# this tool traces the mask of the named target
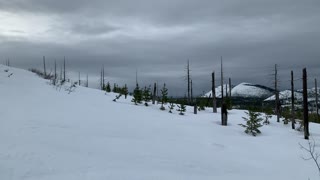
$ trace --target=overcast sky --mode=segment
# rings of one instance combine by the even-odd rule
[[[126,83],[132,88],[135,83],[135,72],[138,71],[138,78],[141,86],[156,82],[167,83],[171,95],[182,95],[186,94],[185,67],[189,59],[195,94],[210,90],[211,86],[211,72],[220,73],[220,57],[223,57],[224,69],[226,78],[231,78],[234,85],[243,82],[248,82],[260,84],[272,87],[273,81],[274,65],[278,64],[279,69],[280,87],[284,89],[289,88],[290,71],[294,70],[296,80],[302,77],[302,67],[307,67],[309,78],[309,87],[313,87],[314,78],[320,79],[320,0],[185,0],[37,0],[0,0],[0,56],[3,64],[8,57],[13,66],[25,68],[42,67],[42,56],[46,56],[48,66],[52,66],[55,59],[59,64],[65,55],[67,62],[69,76],[76,78],[75,74],[80,71],[83,75],[88,73],[90,81],[97,84],[100,69],[103,64],[106,70],[107,80],[122,85]],[[302,82],[297,80],[297,87],[301,86]]]

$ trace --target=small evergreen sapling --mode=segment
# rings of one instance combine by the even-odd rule
[[[136,103],[134,104],[137,105],[143,103],[141,102],[142,100],[142,91],[140,89],[138,84],[136,84],[136,88],[134,89],[132,102]]]
[[[263,124],[267,125],[271,123],[270,122],[269,119],[272,118],[272,109],[270,108],[266,110],[264,114],[265,121],[264,119]]]
[[[145,103],[144,102],[145,106],[148,106],[148,102],[152,101],[151,100],[150,87],[150,85],[147,89],[147,87],[144,88],[142,96],[142,99]]]
[[[168,107],[169,109],[169,113],[172,113],[172,109],[173,110],[175,106],[173,102],[170,102]]]
[[[123,95],[124,93],[125,99],[127,99],[128,91],[128,90],[126,83],[122,90],[123,92],[122,91]]]
[[[256,135],[261,133],[262,132],[258,129],[263,126],[260,122],[263,120],[263,119],[259,117],[260,115],[261,114],[250,110],[248,112],[244,112],[246,113],[248,117],[241,117],[246,121],[246,125],[242,124],[238,124],[241,126],[245,128],[246,128],[244,132],[251,135],[256,136]]]
[[[166,85],[164,82],[164,85],[162,89],[161,90],[161,105],[160,109],[163,110],[165,110],[164,104],[167,103],[168,99],[167,95],[168,97],[168,88],[167,90]]]
[[[105,91],[109,93],[110,91],[111,93],[111,89],[110,84],[108,81],[107,84],[105,88]]]
[[[282,115],[284,119],[283,120],[284,124],[288,124],[291,116],[290,112],[288,108],[285,108],[283,112],[282,111]]]
[[[202,100],[200,100],[198,107],[198,111],[206,110],[205,109],[205,102]]]
[[[186,110],[186,105],[182,104],[181,105],[177,105],[178,108],[180,108],[176,110],[180,112],[179,115],[184,115],[184,113]]]

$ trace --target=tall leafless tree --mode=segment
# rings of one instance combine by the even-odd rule
[[[295,115],[294,108],[295,110],[294,103],[294,82],[293,75],[293,71],[291,71],[291,115],[292,129],[295,129]]]
[[[46,79],[47,74],[46,73],[46,69],[45,56],[43,56],[43,60],[44,72],[44,76]]]
[[[303,102],[304,118],[304,137],[305,139],[309,139],[309,127],[308,110],[308,103],[307,86],[307,72],[305,67],[303,70]]]
[[[317,83],[317,79],[315,79],[315,92],[316,106],[316,111],[317,119],[319,119],[319,115],[318,100],[318,90]]]
[[[275,111],[277,118],[277,122],[280,122],[280,108],[281,106],[279,100],[278,82],[278,75],[277,68],[277,64],[275,64],[275,83],[274,81],[275,89],[275,99],[276,97],[275,104]]]
[[[213,113],[217,113],[217,102],[216,98],[215,83],[215,72],[212,72],[212,91],[213,105]]]

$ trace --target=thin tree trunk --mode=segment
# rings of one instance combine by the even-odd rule
[[[232,91],[231,82],[231,78],[229,78],[229,97],[231,100],[231,89]]]
[[[293,71],[291,71],[291,115],[292,129],[295,129],[295,117],[294,108],[295,110],[294,103],[294,84],[293,75]]]
[[[79,78],[78,76],[79,81],[78,82],[80,87],[81,83],[81,81],[80,77],[81,79],[80,75],[80,71],[78,74]]]
[[[63,81],[66,81],[66,64],[65,61],[66,63],[65,58],[64,56],[63,70]]]
[[[43,56],[43,60],[44,72],[44,78],[46,78],[47,74],[46,73],[46,69],[45,56]]]
[[[213,113],[217,113],[217,103],[216,100],[217,102],[216,98],[215,85],[215,72],[212,72],[212,90],[213,104]]]
[[[307,72],[305,67],[303,70],[303,101],[304,117],[304,137],[305,139],[309,139],[309,127],[308,110],[308,105],[307,88]]]
[[[280,106],[279,97],[278,86],[277,82],[278,84],[277,73],[277,64],[275,64],[275,95],[276,99],[275,104],[275,112],[277,116],[277,122],[280,122]]]
[[[89,84],[88,77],[88,73],[86,76],[86,86],[87,88]]]
[[[57,77],[57,68],[56,61],[55,59],[54,66],[54,79],[53,84],[56,85]]]
[[[187,92],[188,90],[187,94],[188,92],[187,96],[188,94],[188,100],[187,101],[189,105],[190,103],[190,72],[189,61],[188,59],[187,70],[187,83],[188,87]]]
[[[221,57],[221,117],[222,125],[226,125],[226,117],[227,119],[225,112],[225,108],[226,108],[224,103],[223,92],[224,92],[223,87],[223,68],[222,59],[222,55]]]
[[[318,102],[318,92],[317,83],[317,79],[315,79],[315,90],[316,94],[315,92],[316,100],[316,108],[317,120],[319,120],[319,115]]]
[[[105,87],[105,75],[104,66],[103,64],[102,75],[102,89],[106,88]]]
[[[191,102],[193,105],[193,91],[192,80],[190,80],[191,92]]]
[[[155,82],[154,84],[154,88],[153,93],[152,104],[155,104],[156,97],[156,93],[157,87],[155,86],[157,86]]]

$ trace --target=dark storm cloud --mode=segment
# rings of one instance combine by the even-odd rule
[[[99,70],[103,64],[110,79],[122,83],[134,84],[135,71],[138,71],[140,81],[146,85],[155,82],[166,83],[176,95],[185,93],[185,68],[188,58],[191,64],[191,73],[197,93],[210,89],[210,75],[212,71],[220,72],[220,56],[223,56],[225,77],[231,77],[235,84],[245,81],[272,86],[273,79],[271,75],[274,70],[274,64],[278,64],[282,88],[288,88],[288,81],[290,70],[294,70],[298,77],[301,73],[301,69],[306,66],[311,73],[310,79],[319,77],[320,41],[320,10],[320,1],[316,0],[299,1],[295,0],[236,0],[222,1],[204,0],[200,1],[190,0],[164,0],[160,1],[150,0],[95,0],[91,1],[81,0],[58,1],[48,0],[14,0],[8,1],[0,0],[0,11],[10,13],[20,17],[28,16],[45,18],[46,27],[31,21],[31,26],[36,30],[40,27],[44,27],[43,34],[14,27],[0,27],[0,52],[3,57],[10,57],[19,66],[24,67],[37,66],[41,67],[41,59],[44,54],[48,60],[60,60],[66,55],[71,72],[79,71],[86,72],[98,77]],[[28,18],[21,22],[29,22]]]

